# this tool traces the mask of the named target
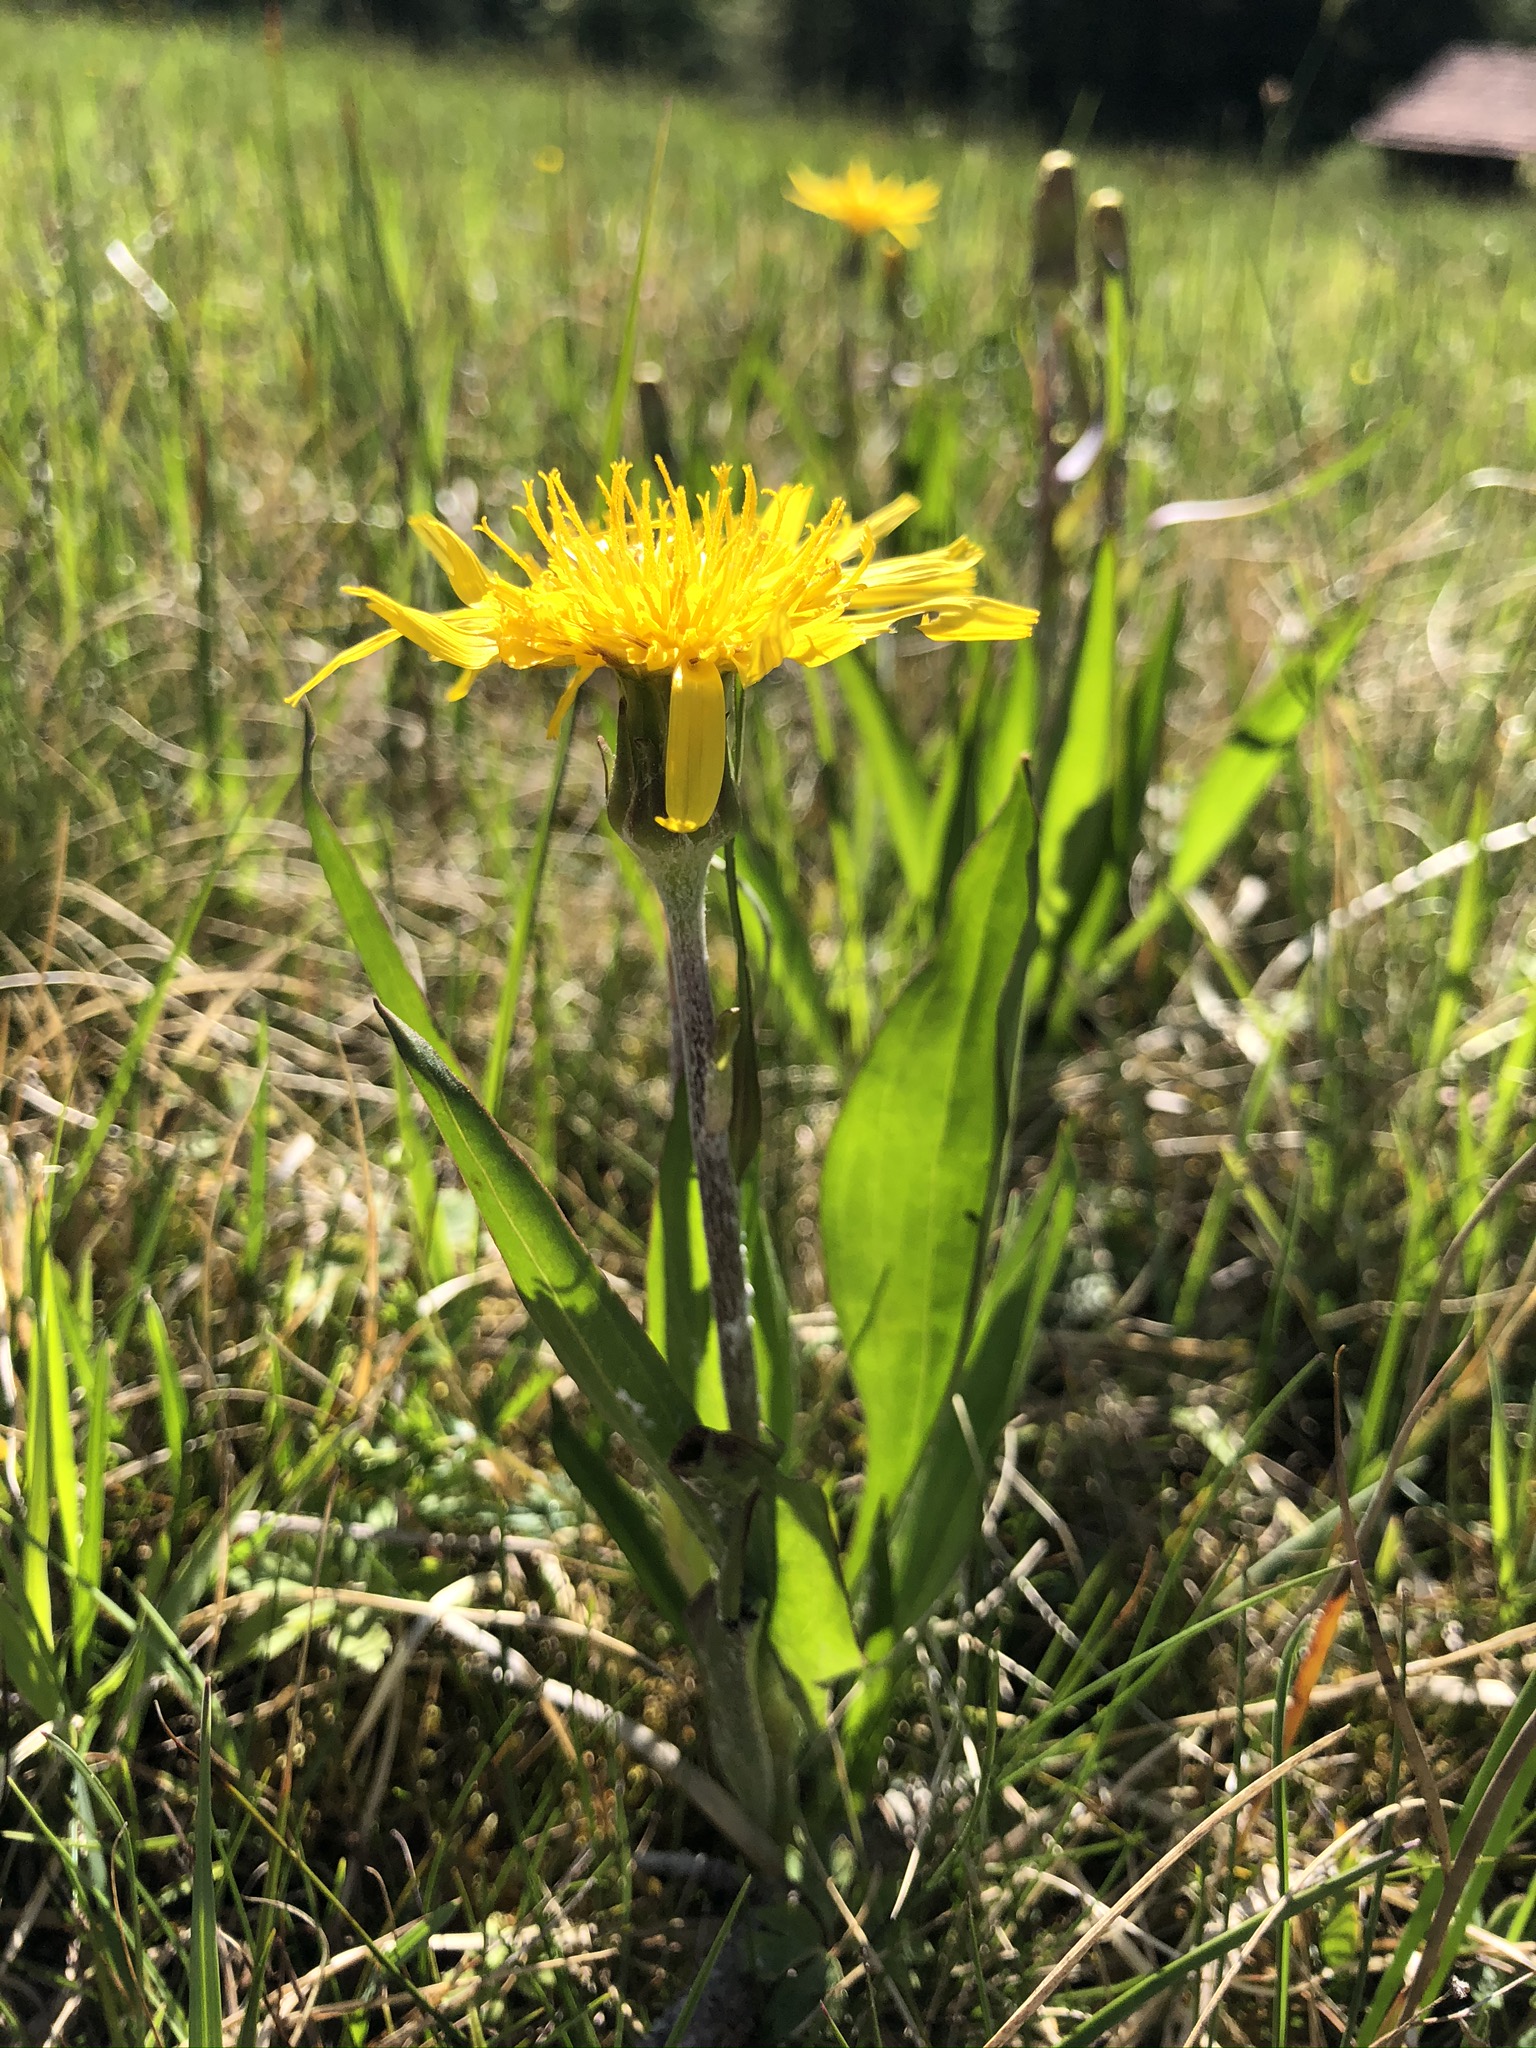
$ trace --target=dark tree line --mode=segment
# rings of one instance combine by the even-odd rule
[[[596,64],[729,82],[745,47],[755,53],[748,84],[761,84],[764,70],[793,93],[914,109],[926,106],[1029,118],[1051,133],[1091,124],[1102,132],[1201,142],[1253,142],[1276,117],[1298,143],[1332,140],[1448,41],[1507,33],[1527,35],[1536,24],[1536,0],[286,0],[292,18],[319,27],[402,35],[435,47],[486,40],[571,54]],[[178,0],[181,12],[240,12],[258,0]]]

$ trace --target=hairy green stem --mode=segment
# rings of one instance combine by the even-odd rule
[[[730,1089],[716,1061],[716,1026],[707,965],[702,878],[678,872],[678,886],[660,888],[669,934],[674,1025],[686,1089],[693,1154],[699,1189],[728,1420],[731,1431],[756,1443],[759,1427],[758,1394],[742,1248],[739,1198],[729,1152]]]

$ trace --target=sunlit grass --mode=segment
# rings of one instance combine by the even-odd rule
[[[551,1364],[398,1085],[299,822],[299,728],[280,700],[356,630],[348,582],[425,602],[403,516],[506,519],[537,467],[589,477],[601,453],[661,95],[494,62],[156,31],[0,17],[0,1078],[0,1269],[6,1277],[0,1412],[19,1491],[35,1503],[38,1458],[88,1479],[77,1518],[8,1526],[0,1611],[49,1623],[55,1660],[34,1671],[15,1627],[0,1635],[7,1781],[0,1817],[0,2031],[13,2038],[180,2040],[209,1987],[210,1885],[230,2039],[376,2039],[632,2040],[700,1964],[733,1887],[691,1893],[671,1852],[721,1844],[618,1740],[495,1676],[493,1630],[548,1674],[694,1750],[687,1674],[545,1447]],[[1254,1058],[1246,984],[1316,920],[1447,843],[1536,812],[1529,698],[1536,251],[1522,207],[1395,191],[1351,152],[1290,176],[1088,145],[1082,179],[1126,192],[1137,320],[1130,400],[1129,528],[1166,499],[1246,496],[1292,482],[1383,431],[1357,473],[1256,520],[1175,529],[1131,555],[1147,634],[1182,578],[1191,596],[1158,802],[1168,822],[1255,672],[1368,589],[1375,620],[1254,832],[1213,884],[1194,976],[1181,932],[1073,1025],[1074,1051],[1020,1136],[1026,1178],[1040,1177],[1063,1109],[1075,1118],[1084,1198],[1015,1452],[1035,1496],[999,1500],[989,1572],[933,1631],[890,1766],[904,1789],[836,1878],[906,1865],[913,1784],[939,1788],[917,1888],[869,1965],[850,1936],[832,1963],[832,2014],[846,2038],[983,2039],[1182,1827],[1270,1760],[1279,1652],[1332,1528],[1331,1353],[1368,1451],[1391,1437],[1436,1263],[1531,1132],[1530,855],[1513,845],[1365,913],[1313,973],[1284,1055]],[[690,482],[719,459],[876,493],[897,463],[925,501],[923,542],[974,532],[999,595],[1027,597],[1036,453],[1020,335],[1036,136],[896,128],[682,96],[675,107],[639,326]],[[835,1089],[924,936],[834,685],[821,711],[768,690],[753,744],[763,873],[794,910],[764,1004],[765,1196],[796,1316],[810,1429],[854,1473],[860,1434],[826,1313],[811,1197]],[[554,689],[492,676],[461,711],[408,659],[355,671],[320,701],[324,790],[466,1065],[483,1072],[556,756],[541,737]],[[659,935],[599,834],[605,770],[589,723],[574,742],[503,1051],[501,1106],[605,1268],[636,1297],[670,1088]],[[1498,1337],[1422,1435],[1372,1568],[1392,1650],[1424,1658],[1528,1624],[1531,1580],[1531,1355],[1502,1323],[1525,1300],[1532,1210],[1513,1192],[1457,1258],[1448,1331]],[[850,480],[838,473],[838,235],[783,200],[791,162],[833,171],[855,154],[944,188],[889,323],[870,298],[857,373],[903,434]],[[1057,2037],[1222,1925],[1264,1912],[1276,1817],[1266,1805],[1172,1870],[1107,1961],[1052,1995]],[[1291,1871],[1407,1787],[1379,1695],[1354,1692],[1347,1763],[1307,1767],[1289,1801]],[[1472,1783],[1529,1643],[1421,1675],[1412,1693],[1449,1801]],[[1289,2025],[1335,2041],[1358,1977],[1359,1933],[1334,1923],[1337,1979],[1298,1944]],[[902,653],[893,701],[921,760],[941,738],[955,677]],[[1275,1947],[1265,1935],[1208,2038],[1272,2039]],[[1480,1908],[1499,1938],[1528,1937],[1530,1846],[1516,1835]],[[1514,1967],[1489,1941],[1460,1961],[1475,2004]],[[1394,1871],[1376,1921],[1385,1956],[1413,1903]],[[1372,1668],[1352,1618],[1329,1677]],[[211,898],[170,972],[177,929],[217,865]],[[1182,2040],[1214,1975],[1165,2017]],[[204,1674],[215,1764],[198,1792]],[[1472,2024],[1514,2039],[1515,2002]]]

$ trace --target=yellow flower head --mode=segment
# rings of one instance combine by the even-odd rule
[[[1031,633],[1034,611],[975,594],[975,572],[983,552],[964,537],[941,549],[876,562],[875,543],[918,508],[910,495],[855,524],[839,500],[812,523],[810,488],[801,484],[760,494],[751,467],[745,468],[740,509],[732,502],[730,468],[715,469],[716,489],[689,501],[662,469],[659,492],[645,479],[635,495],[625,463],[616,463],[602,491],[603,515],[586,523],[556,472],[545,473],[543,508],[528,485],[521,512],[542,550],[542,563],[509,547],[482,522],[481,528],[527,579],[516,584],[486,570],[464,540],[436,519],[417,516],[410,524],[447,575],[461,606],[439,614],[415,609],[371,588],[354,589],[388,627],[329,661],[289,702],[295,703],[330,674],[403,636],[462,672],[448,696],[462,698],[480,672],[499,660],[512,670],[574,669],[548,727],[554,735],[583,682],[601,666],[668,692],[664,827],[693,832],[711,820],[723,785],[726,747],[725,675],[750,686],[785,660],[820,666],[913,617],[934,641],[1018,639]]]
[[[841,177],[824,177],[803,167],[789,171],[791,189],[784,194],[795,205],[839,223],[856,236],[865,237],[884,231],[904,248],[914,247],[920,239],[920,228],[932,219],[940,197],[940,185],[928,179],[908,185],[897,177],[874,178],[869,161],[856,158]]]
[[[537,151],[532,160],[535,169],[542,174],[552,176],[557,175],[563,170],[565,162],[564,152],[559,146],[547,145]]]

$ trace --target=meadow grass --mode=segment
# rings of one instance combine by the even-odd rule
[[[351,582],[440,602],[402,516],[505,517],[536,470],[593,471],[618,389],[624,451],[644,455],[641,409],[617,376],[661,91],[471,59],[0,15],[0,588],[0,1381],[9,1492],[0,1596],[0,2038],[236,2041],[634,2040],[697,1975],[735,1886],[719,1839],[614,1728],[582,1721],[571,1687],[698,1751],[688,1669],[546,1449],[552,1364],[423,1125],[410,1114],[299,819],[299,721],[281,699],[364,625]],[[1385,1972],[1407,1961],[1433,1850],[1370,1861],[1423,1824],[1423,1793],[1352,1610],[1300,1736],[1341,1735],[1206,1833],[1198,1824],[1270,1764],[1337,1522],[1331,1365],[1336,1354],[1358,1499],[1377,1477],[1415,1377],[1466,1338],[1471,1364],[1423,1421],[1364,1561],[1451,1823],[1461,1818],[1530,1668],[1533,1541],[1530,1199],[1479,1200],[1531,1141],[1535,1005],[1526,841],[1469,842],[1536,813],[1531,715],[1536,257],[1527,207],[1396,188],[1350,151],[1271,180],[1245,164],[1104,148],[1087,139],[1082,178],[1126,193],[1135,302],[1127,527],[1167,500],[1278,494],[1270,510],[1136,539],[1125,576],[1135,654],[1181,584],[1189,605],[1155,806],[1166,826],[1257,671],[1363,599],[1371,624],[1243,843],[1040,1066],[1019,1171],[1036,1178],[1069,1118],[1083,1190],[1064,1273],[974,1574],[926,1633],[879,1804],[830,1873],[848,1898],[912,1864],[901,1910],[841,1938],[802,2040],[987,2040],[1095,1924],[1100,1943],[1021,2024],[1035,2040],[1357,2040]],[[1037,461],[1022,329],[1036,139],[679,97],[673,106],[637,337],[687,480],[726,460],[865,496],[911,479],[928,539],[974,534],[1000,594],[1027,591]],[[490,677],[456,708],[410,654],[347,671],[317,696],[319,782],[469,1070],[484,1072],[512,956],[500,1107],[606,1269],[637,1303],[671,1081],[655,907],[602,832],[601,710],[580,727],[557,789],[544,682]],[[750,784],[796,946],[764,976],[764,1190],[803,1353],[803,1397],[846,1505],[860,1441],[820,1269],[814,1184],[842,1074],[921,949],[872,773],[833,685],[816,701],[765,686]],[[790,162],[832,168],[856,148],[945,185],[940,217],[854,353],[889,430],[840,468],[837,238],[782,202]],[[1436,2039],[1528,2040],[1535,1876],[1518,1797],[1494,1834]],[[896,706],[920,762],[942,741],[956,671],[900,651]],[[1281,976],[1273,963],[1378,883],[1408,877]],[[1190,1845],[1119,1919],[1098,1916],[1191,1828]],[[505,1642],[552,1683],[539,1698],[506,1683]],[[1293,490],[1364,444],[1366,456],[1327,489]],[[526,882],[548,816],[543,890]]]

